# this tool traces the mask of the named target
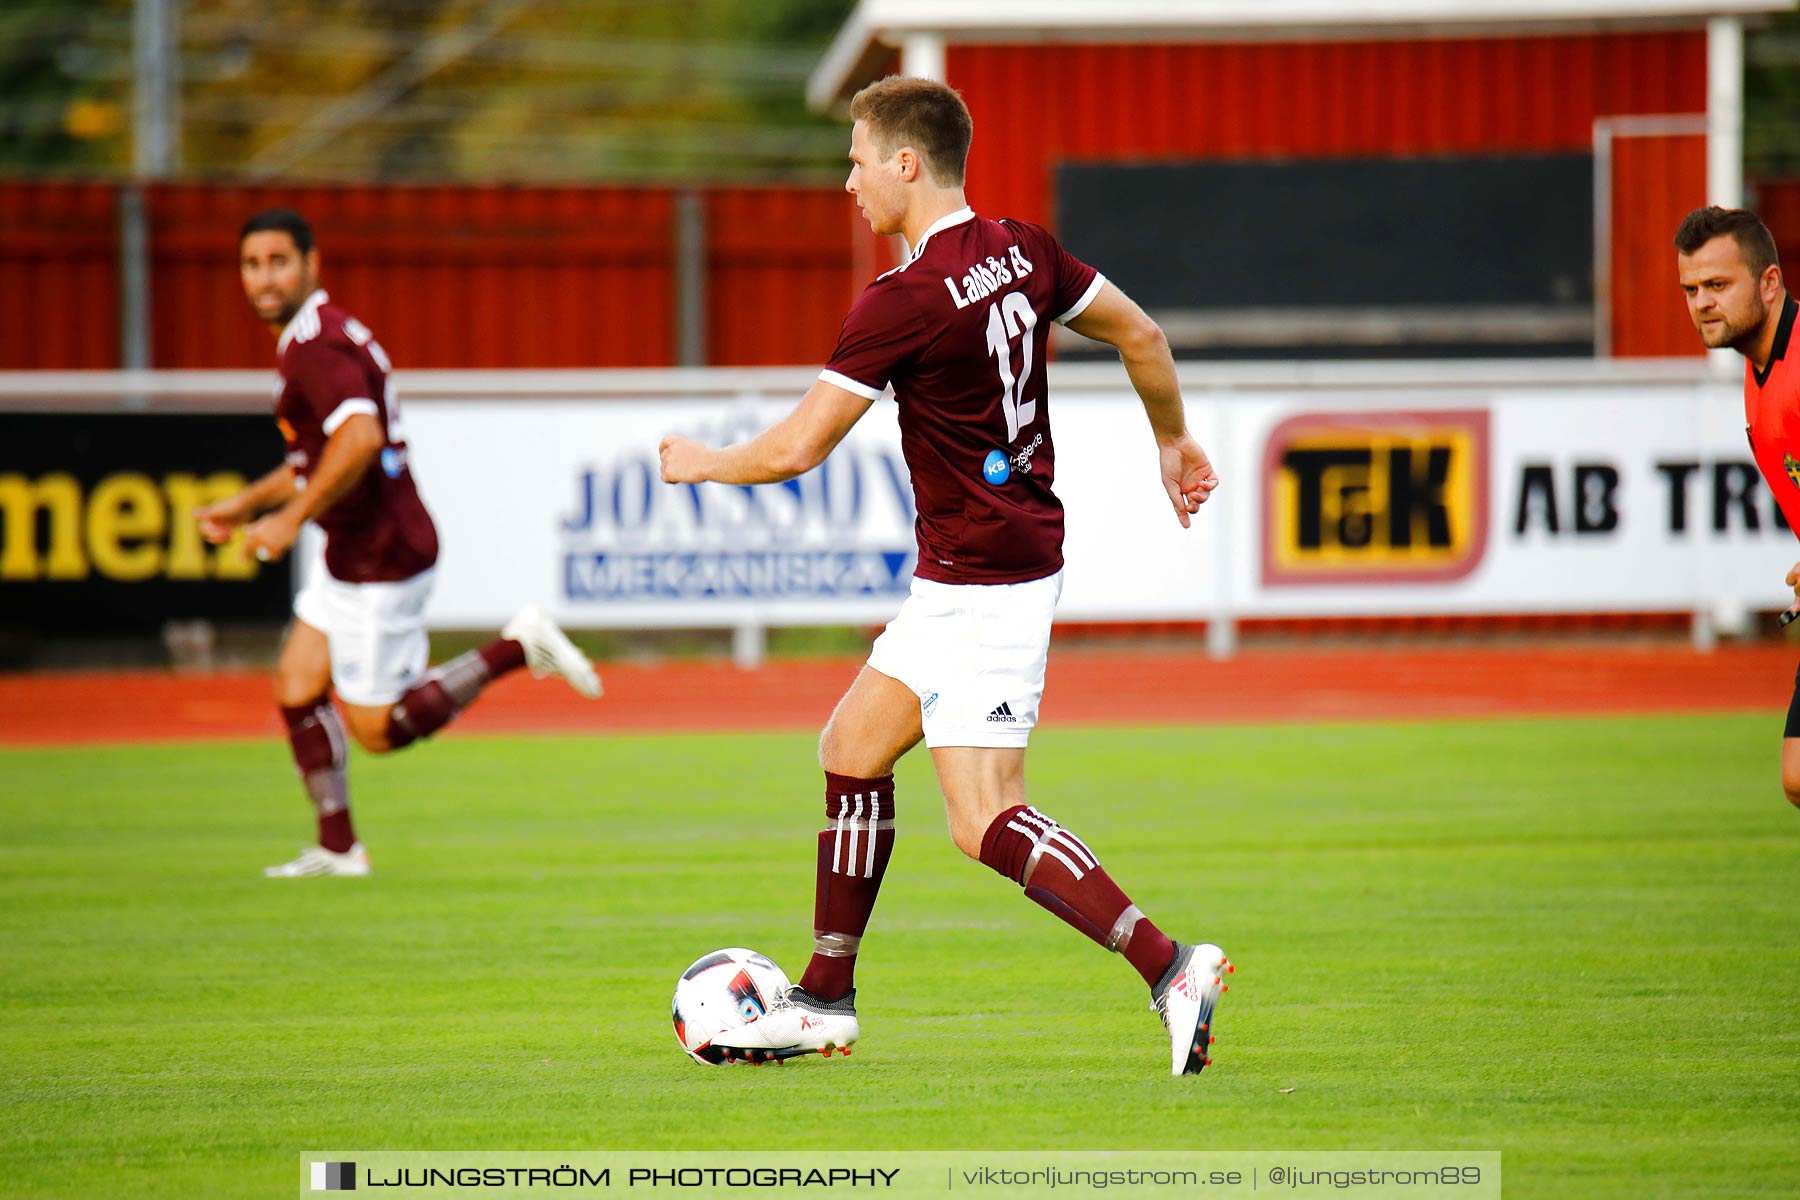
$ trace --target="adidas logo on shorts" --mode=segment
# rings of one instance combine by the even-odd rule
[[[1003,702],[986,716],[987,722],[1006,722],[1010,723],[1018,721],[1007,702]]]

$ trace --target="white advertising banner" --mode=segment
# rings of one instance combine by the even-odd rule
[[[1669,611],[1783,607],[1783,576],[1800,551],[1750,460],[1737,385],[1691,372],[1619,382],[1546,373],[1407,372],[1397,380],[1194,385],[1205,373],[1186,366],[1190,426],[1214,458],[1224,484],[1185,531],[1162,493],[1149,427],[1121,372],[1081,367],[1051,373],[1058,492],[1067,508],[1067,578],[1060,614],[1066,620],[1195,620],[1267,616]],[[431,620],[438,627],[489,627],[533,599],[574,627],[763,625],[885,622],[906,592],[914,553],[912,502],[891,401],[879,401],[822,468],[790,483],[754,488],[662,485],[656,447],[667,432],[719,443],[748,436],[788,412],[806,381],[782,372],[729,391],[707,372],[709,387],[523,397],[415,398],[405,409],[414,467],[445,542]]]
[[[507,400],[408,404],[406,417],[415,475],[439,524],[443,548],[431,618],[436,627],[489,626],[528,599],[545,604],[566,624],[579,627],[661,627],[879,622],[890,616],[909,586],[914,553],[910,487],[892,420],[867,419],[817,471],[785,484],[756,487],[665,485],[660,481],[658,447],[664,434],[679,433],[717,444],[749,436],[786,413],[790,403],[747,397],[729,400]]]
[[[1782,580],[1800,549],[1750,458],[1739,388],[1722,382],[1629,388],[1537,386],[1412,389],[1403,394],[1336,391],[1257,396],[1232,406],[1226,416],[1227,461],[1252,493],[1230,507],[1230,605],[1241,615],[1581,613],[1779,608],[1792,599]]]

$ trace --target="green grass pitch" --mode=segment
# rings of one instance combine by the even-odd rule
[[[809,735],[546,739],[456,738],[352,767],[359,827],[377,866],[370,880],[263,881],[259,868],[292,855],[310,823],[278,742],[0,752],[0,1193],[35,1196],[288,1195],[301,1149],[1454,1149],[1503,1151],[1507,1197],[1720,1197],[1800,1195],[1800,822],[1776,787],[1777,719],[1758,715],[1141,730],[1040,730],[1029,763],[1033,802],[1084,837],[1134,899],[1174,936],[1217,940],[1239,965],[1218,1017],[1215,1065],[1198,1078],[1170,1080],[1164,1038],[1134,974],[952,849],[925,754],[901,764],[899,841],[858,977],[865,1037],[853,1056],[756,1069],[699,1067],[679,1053],[666,1014],[675,976],[699,953],[737,943],[764,950],[797,974],[810,946],[813,839],[823,813]]]

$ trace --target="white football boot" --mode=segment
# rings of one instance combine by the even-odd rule
[[[846,1057],[861,1033],[854,1008],[854,990],[832,1003],[820,1000],[795,985],[774,1001],[764,1015],[741,1027],[720,1032],[710,1044],[720,1050],[725,1061],[758,1063],[778,1061],[816,1052],[828,1058],[836,1048]]]
[[[501,630],[502,638],[519,641],[524,648],[529,669],[535,678],[544,678],[552,674],[561,676],[580,694],[588,698],[598,698],[602,693],[601,681],[593,665],[546,614],[537,605],[526,605]]]
[[[1152,991],[1152,1008],[1161,1018],[1171,1039],[1171,1076],[1200,1073],[1211,1061],[1207,1048],[1217,1039],[1211,1031],[1215,1007],[1221,993],[1228,988],[1222,978],[1235,970],[1220,948],[1211,944],[1187,946],[1177,942],[1175,959]]]
[[[358,841],[348,851],[340,853],[330,851],[318,845],[305,847],[293,861],[265,868],[264,875],[270,878],[288,878],[330,876],[363,877],[371,874],[370,859],[365,847]]]

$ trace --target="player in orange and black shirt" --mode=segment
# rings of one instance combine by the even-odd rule
[[[1744,390],[1746,430],[1756,462],[1790,526],[1800,536],[1800,366],[1789,355],[1798,304],[1784,286],[1776,245],[1767,227],[1747,210],[1704,207],[1687,214],[1676,235],[1679,275],[1689,311],[1704,344],[1711,349],[1730,347],[1746,357]],[[1797,673],[1795,694],[1790,703],[1782,752],[1782,785],[1790,802],[1800,808],[1800,677]],[[1785,577],[1798,596],[1789,613],[1800,612],[1800,562]]]

